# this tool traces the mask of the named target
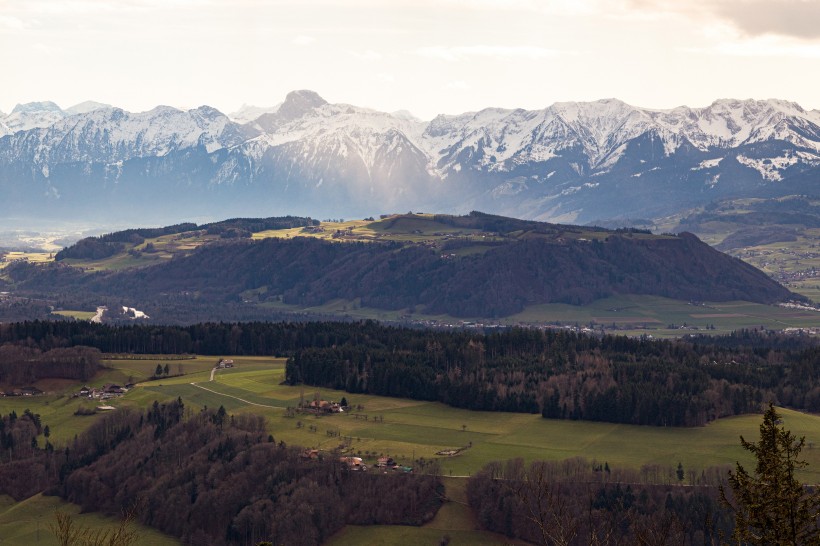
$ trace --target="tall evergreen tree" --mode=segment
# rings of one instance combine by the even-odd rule
[[[736,463],[736,470],[729,472],[729,482],[733,495],[731,500],[721,486],[721,497],[735,514],[735,528],[732,538],[737,544],[770,545],[820,545],[820,530],[817,525],[820,514],[820,493],[809,490],[796,479],[795,472],[808,464],[798,457],[805,443],[805,437],[798,438],[781,425],[780,417],[774,407],[770,405],[760,426],[760,441],[748,442],[741,436],[741,445],[753,454],[757,461],[754,473],[750,474],[740,463]]]

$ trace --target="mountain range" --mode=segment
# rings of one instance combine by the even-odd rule
[[[246,106],[229,116],[207,105],[185,111],[163,105],[139,114],[91,101],[63,110],[50,101],[19,105],[8,115],[0,115],[0,211],[6,218],[90,218],[122,224],[171,221],[192,218],[285,214],[358,217],[386,212],[413,210],[458,213],[476,209],[523,218],[577,223],[658,217],[723,199],[813,194],[820,171],[820,113],[783,100],[719,100],[706,107],[659,110],[635,107],[615,99],[583,103],[563,102],[538,110],[492,108],[422,121],[405,112],[387,113],[345,104],[330,104],[313,91],[291,91],[280,105],[268,108]]]

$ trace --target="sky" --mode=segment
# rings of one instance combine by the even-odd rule
[[[281,102],[290,90],[311,88],[332,103],[347,103],[388,111],[404,109],[423,119],[492,107],[540,109],[557,102],[617,98],[639,107],[705,106],[720,98],[787,99],[810,109],[820,109],[820,0],[156,0],[0,0],[0,111],[9,113],[16,103],[50,100],[65,108],[90,99],[142,112],[161,104],[187,108],[208,104],[228,114],[243,105],[271,106]]]

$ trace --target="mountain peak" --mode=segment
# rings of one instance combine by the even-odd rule
[[[279,108],[281,104],[269,107],[261,107],[242,103],[244,104],[237,110],[228,114],[229,118],[238,123],[248,123],[257,119],[264,114],[275,113]]]
[[[85,101],[66,109],[65,112],[70,115],[83,114],[89,113],[97,110],[111,108],[111,105],[98,102],[94,101]]]
[[[38,102],[32,102],[20,104],[17,104],[12,111],[12,114],[19,114],[37,112],[63,112],[53,101],[40,101]]]
[[[295,119],[315,108],[328,104],[322,97],[315,92],[310,90],[298,90],[288,93],[283,103],[277,112],[282,118]]]

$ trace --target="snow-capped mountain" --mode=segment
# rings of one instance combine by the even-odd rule
[[[26,131],[31,129],[48,127],[66,117],[81,114],[89,113],[102,108],[109,108],[111,106],[93,101],[86,101],[63,110],[56,104],[50,101],[42,101],[17,105],[8,116],[0,111],[0,137],[18,131]]]
[[[18,104],[9,115],[0,120],[7,129],[8,133],[19,131],[26,131],[34,128],[47,127],[67,116],[54,102],[47,101]]]
[[[262,107],[244,104],[237,110],[228,114],[228,116],[232,121],[243,124],[253,121],[264,114],[276,112],[281,105],[281,103],[271,107]]]
[[[796,104],[779,100],[719,100],[706,107],[657,110],[634,107],[613,98],[588,103],[560,102],[541,110],[488,109],[422,121],[405,112],[387,113],[345,104],[330,104],[313,91],[294,91],[276,108],[245,107],[228,116],[206,106],[186,111],[160,106],[148,112],[132,113],[96,103],[85,103],[64,111],[52,103],[22,104],[0,119],[0,192],[6,196],[0,209],[48,211],[53,214],[114,211],[158,220],[180,219],[180,213],[210,217],[288,213],[340,216],[366,215],[388,211],[425,210],[460,213],[473,209],[544,220],[583,222],[622,217],[652,217],[722,198],[814,193],[820,170],[820,110],[807,111]]]
[[[68,115],[84,114],[92,112],[96,110],[111,108],[112,106],[107,104],[101,103],[94,101],[85,101],[83,102],[68,108],[63,111]]]

